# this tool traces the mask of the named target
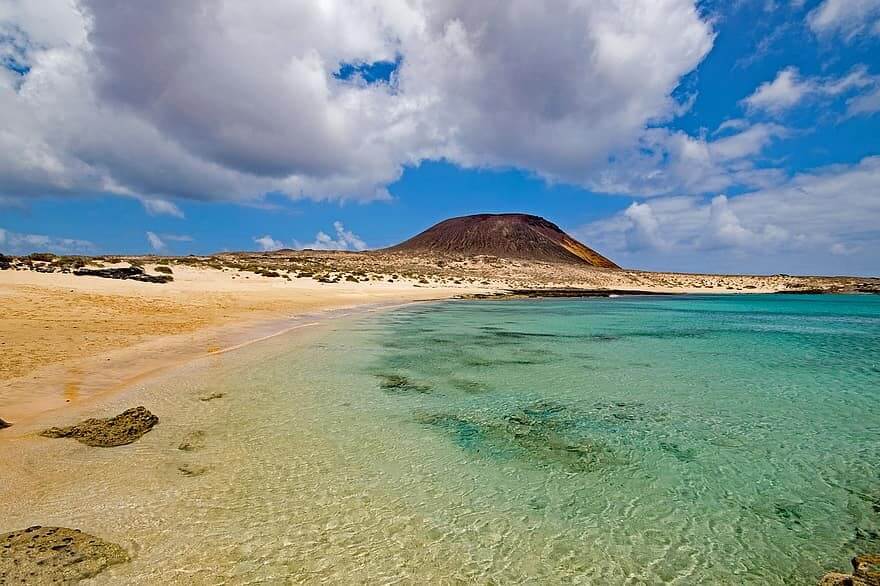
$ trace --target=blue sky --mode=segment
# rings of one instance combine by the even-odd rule
[[[614,2],[563,2],[557,14],[536,13],[529,2],[486,2],[476,6],[454,1],[391,7],[338,0],[316,12],[308,3],[260,1],[251,11],[225,0],[206,1],[209,24],[177,2],[157,2],[148,20],[103,0],[0,1],[0,147],[8,154],[0,165],[0,251],[187,254],[280,247],[375,248],[395,243],[446,217],[481,212],[526,212],[545,216],[619,263],[634,268],[692,271],[880,274],[880,11],[880,0],[741,0],[733,3],[662,0],[623,7]]]

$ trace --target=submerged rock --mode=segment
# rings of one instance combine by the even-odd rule
[[[114,417],[103,419],[88,419],[74,426],[62,428],[54,427],[41,432],[43,436],[53,438],[64,438],[71,437],[84,444],[95,447],[113,447],[129,444],[137,440],[158,423],[159,418],[144,407],[140,406],[128,410]]]
[[[381,379],[379,387],[387,392],[398,393],[415,393],[424,394],[429,393],[432,389],[430,385],[415,382],[403,375],[391,374],[381,374],[377,376]]]
[[[425,415],[419,418],[419,422],[444,429],[452,434],[457,444],[466,449],[503,459],[513,458],[543,467],[559,467],[571,472],[588,472],[621,462],[605,442],[585,434],[580,424],[584,421],[585,414],[561,404],[542,400],[503,416],[486,420],[468,416],[442,415]]]
[[[831,572],[826,574],[819,582],[819,586],[853,586],[852,576],[848,574],[844,574],[835,572]]]
[[[819,581],[819,586],[880,586],[880,555],[861,555],[853,558],[851,562],[853,567],[853,572],[851,575],[833,572],[827,574]]]
[[[215,393],[217,392],[206,395],[199,397],[199,400],[205,402],[211,401],[217,399],[223,398],[226,395],[223,393]]]
[[[20,583],[25,584],[72,583],[95,576],[110,566],[128,561],[129,557],[126,551],[121,547],[75,529],[35,526],[29,528],[0,535],[0,584]]]

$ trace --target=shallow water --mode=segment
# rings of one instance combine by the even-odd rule
[[[331,322],[329,326],[260,344],[191,368],[136,392],[163,421],[138,444],[104,452],[66,442],[55,473],[79,475],[80,481],[60,481],[3,524],[72,524],[125,544],[136,553],[134,561],[101,574],[97,582],[258,583],[262,582],[409,583],[809,584],[830,569],[846,569],[851,555],[880,549],[880,298],[864,296],[748,296],[435,303]],[[222,398],[201,402],[207,393],[224,393]]]

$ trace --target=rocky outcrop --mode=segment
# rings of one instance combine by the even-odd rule
[[[74,274],[80,276],[93,276],[105,278],[129,280],[152,283],[165,283],[173,281],[173,276],[167,274],[159,275],[148,275],[142,267],[134,266],[128,267],[104,268],[81,268],[74,271]]]
[[[121,414],[111,418],[101,419],[88,419],[77,425],[63,428],[54,427],[41,432],[43,436],[53,438],[73,438],[86,445],[96,447],[113,447],[129,444],[139,439],[159,422],[159,418],[144,407],[140,406],[125,411]]]
[[[0,584],[70,584],[95,576],[109,567],[130,560],[127,552],[121,547],[75,529],[36,526],[0,535]]]
[[[846,574],[835,572],[828,573],[819,581],[819,586],[880,586],[880,555],[863,555],[852,558],[853,574]]]

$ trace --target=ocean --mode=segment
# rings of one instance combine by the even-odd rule
[[[131,563],[114,567],[97,578],[104,581],[361,583],[814,584],[826,570],[847,570],[852,555],[880,552],[880,296],[738,295],[426,303],[338,319],[229,354],[144,388],[145,404],[164,420],[124,458],[102,451],[99,462],[71,463],[112,472],[99,486],[68,487],[65,499],[102,503],[98,522],[93,510],[75,514],[88,527],[105,524],[104,536],[127,535],[139,553]],[[40,503],[39,508],[71,505],[66,501]],[[197,437],[186,451],[177,446],[187,438]],[[203,402],[207,392],[224,396]]]

